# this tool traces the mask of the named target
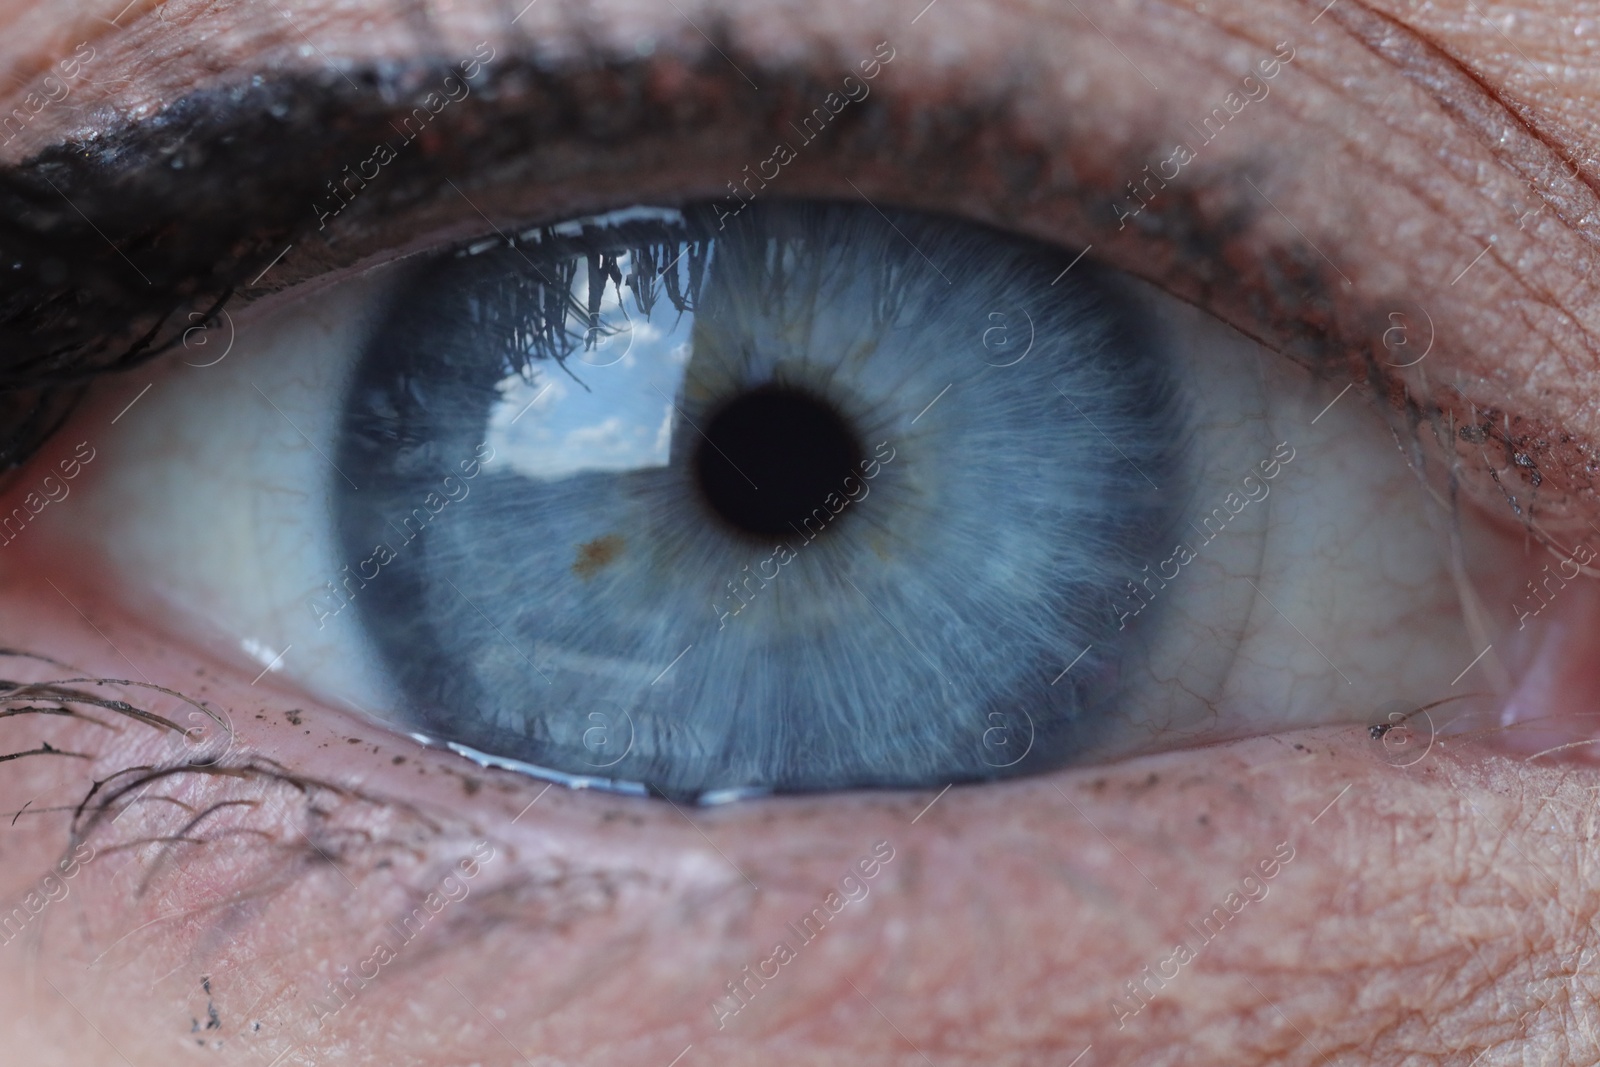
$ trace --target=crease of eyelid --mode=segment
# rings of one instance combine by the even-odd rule
[[[1574,127],[1575,110],[1595,98],[1600,87],[1592,76],[1595,49],[1586,38],[1580,5],[1559,6],[1525,2],[1514,6],[1515,19],[1502,16],[1499,25],[1490,16],[1505,5],[1475,0],[1449,10],[1441,9],[1433,23],[1407,22],[1406,0],[1357,0],[1357,6],[1373,16],[1376,24],[1389,23],[1399,26],[1440,54],[1496,102],[1508,108],[1515,120],[1564,159],[1577,159],[1576,168],[1591,189],[1600,189],[1600,162],[1593,153],[1593,136],[1588,127]],[[1485,28],[1492,28],[1492,47],[1475,56],[1462,47]],[[1356,33],[1369,48],[1382,49],[1382,34],[1369,37]]]
[[[1600,252],[1600,218],[1593,209],[1600,205],[1600,180],[1586,172],[1555,139],[1522,113],[1526,109],[1507,91],[1480,77],[1461,57],[1448,51],[1439,40],[1356,0],[1332,8],[1328,17],[1339,22],[1361,45],[1420,90],[1509,171],[1517,175],[1575,235]],[[1363,160],[1383,168],[1384,156],[1368,153]],[[1437,208],[1417,187],[1407,185],[1407,191]],[[1561,196],[1560,181],[1577,186],[1570,196]],[[1509,126],[1523,136],[1508,139],[1505,135]],[[1386,171],[1400,179],[1402,172],[1386,167]],[[1552,174],[1551,163],[1559,164],[1561,172]],[[1324,81],[1328,88],[1338,88],[1332,81]]]
[[[1530,108],[1474,71],[1462,57],[1449,51],[1441,38],[1405,25],[1364,3],[1351,3],[1334,16],[1352,36],[1423,90],[1505,168],[1512,172],[1548,207],[1565,230],[1600,253],[1600,182],[1571,157],[1558,140],[1529,118]],[[1600,353],[1595,332],[1550,285],[1543,285],[1509,255],[1502,255],[1492,242],[1487,255],[1539,306],[1555,313],[1561,322],[1577,330],[1591,353]],[[1530,316],[1527,306],[1518,305],[1515,312],[1526,331],[1556,350],[1559,342],[1549,322]],[[1463,426],[1471,423],[1461,405],[1428,391],[1439,413],[1454,411]],[[1435,206],[1419,187],[1408,182],[1407,189],[1422,202]],[[1473,400],[1454,389],[1469,408]],[[1508,129],[1521,135],[1506,137]]]
[[[1532,191],[1568,232],[1596,251],[1600,251],[1600,181],[1575,161],[1558,138],[1532,119],[1538,110],[1475,71],[1466,58],[1452,51],[1440,36],[1383,11],[1367,0],[1325,6],[1320,0],[1305,0],[1308,9],[1327,16],[1365,49],[1421,91],[1520,183],[1520,187]],[[1600,352],[1594,332],[1551,287],[1540,285],[1492,243],[1489,257],[1539,305],[1552,311],[1582,334],[1591,352]],[[1449,214],[1448,206],[1359,139],[1344,142],[1374,169],[1389,175],[1395,185],[1444,218]],[[1350,87],[1312,69],[1300,72],[1334,93],[1346,93]],[[1545,326],[1522,315],[1529,331],[1553,342]],[[1461,407],[1426,391],[1425,396],[1437,403],[1441,415]],[[1256,44],[1253,37],[1235,31],[1233,37]],[[1238,326],[1270,348],[1270,340]]]

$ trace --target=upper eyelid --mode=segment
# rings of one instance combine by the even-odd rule
[[[43,261],[57,281],[28,287],[13,273],[0,280],[0,329],[22,322],[16,302],[43,303],[88,276],[117,296],[113,306],[99,308],[106,324],[171,312],[174,293],[204,285],[217,294],[229,287],[270,291],[281,283],[252,286],[262,268],[313,219],[312,202],[327,193],[322,184],[372,148],[455,61],[441,57],[337,75],[315,72],[276,77],[242,90],[235,84],[199,90],[150,120],[126,122],[87,141],[55,144],[0,172],[0,251],[35,274]],[[587,137],[615,144],[633,131],[611,121],[607,130],[581,129],[589,96],[612,90],[637,92],[655,73],[655,61],[622,61],[598,53],[554,67],[505,56],[458,111],[484,110],[468,131],[446,122],[428,130],[436,142],[416,146],[394,167],[398,189],[384,191],[385,206],[405,207],[422,196],[405,184],[434,186],[452,173],[451,158],[497,113],[526,111],[533,99],[558,118],[541,120],[544,145]],[[774,94],[814,91],[819,84],[805,67],[757,68]],[[706,63],[694,79],[702,103],[735,87],[735,74]],[[639,114],[632,125],[660,133],[659,115]],[[242,240],[249,246],[243,254],[223,257],[216,251]],[[142,248],[159,229],[169,229],[160,249]],[[736,117],[724,109],[715,118],[725,124]],[[34,347],[55,347],[45,334]],[[525,85],[519,94],[498,83]]]
[[[442,61],[418,61],[407,66],[334,77],[324,72],[277,79],[241,92],[229,87],[199,91],[150,121],[128,123],[85,144],[54,145],[0,174],[0,251],[23,268],[0,279],[0,328],[7,341],[0,386],[17,390],[134,364],[175,343],[196,320],[210,320],[235,288],[273,290],[294,276],[294,262],[258,287],[263,271],[310,226],[313,204],[345,164],[363,157],[447,68]],[[628,127],[610,119],[606,131],[584,130],[590,97],[610,91],[647,97],[660,62],[595,55],[550,68],[506,56],[457,112],[484,111],[487,117],[435,126],[440,143],[418,145],[393,167],[392,189],[368,200],[401,210],[450,175],[450,156],[471,157],[462,143],[503,112],[528,112],[530,98],[558,117],[538,131],[543,142],[592,139],[615,145],[636,128],[658,136],[665,130],[660,108],[642,107]],[[694,84],[662,104],[670,115],[692,94],[698,107],[684,126],[741,122],[754,133],[770,119],[761,112],[787,100],[823,98],[828,77],[800,64],[774,68],[745,57],[739,74],[708,49],[698,60]],[[73,289],[93,289],[100,299],[68,316],[46,316]],[[768,91],[753,101],[744,91],[742,68],[759,74]],[[942,121],[957,128],[970,124],[973,116],[949,114]],[[879,86],[873,110],[893,91]]]
[[[105,300],[110,337],[79,334],[67,344],[84,349],[81,362],[97,367],[121,358],[159,320],[156,308],[100,229],[133,254],[155,226],[174,226],[158,257],[139,261],[171,273],[156,287],[192,290],[165,319],[168,345],[230,285],[246,285],[309,225],[320,183],[362,157],[395,116],[404,114],[454,58],[439,57],[365,74],[301,73],[247,91],[202,91],[149,122],[129,124],[94,141],[100,161],[60,145],[0,175],[0,218],[16,219],[19,199],[39,203],[68,190],[74,205],[101,220],[100,228],[56,207],[50,248],[71,250],[70,267],[94,276],[100,288],[118,291],[119,300]],[[733,127],[752,145],[784,105],[818,101],[848,64],[829,51],[774,65],[760,56],[703,47],[697,54],[621,57],[601,49],[566,60],[556,68],[504,52],[485,85],[458,109],[480,112],[475,120],[437,127],[444,139],[435,151],[419,151],[396,167],[394,188],[358,208],[405,211],[450,177],[449,157],[470,151],[472,133],[499,112],[528,117],[530,97],[561,116],[541,130],[541,148],[561,139],[598,141],[615,151],[631,128],[659,135],[663,113],[678,119],[684,135],[711,121]],[[911,174],[950,171],[955,145],[982,129],[982,150],[1020,160],[1049,175],[1053,154],[1070,158],[1084,146],[1043,145],[1014,118],[1043,93],[1022,83],[958,85],[928,105],[883,79],[857,113],[875,117],[840,135],[816,155],[841,174],[853,166]],[[1387,326],[1385,295],[1324,313],[1344,299],[1339,268],[1323,269],[1310,242],[1292,239],[1261,250],[1299,266],[1291,297],[1270,291],[1273,278],[1256,278],[1249,294],[1237,283],[1222,317],[1269,346],[1339,376],[1390,373],[1362,353]],[[1239,174],[1195,174],[1181,201],[1166,209],[1165,232],[1145,235],[1121,253],[1103,243],[1097,253],[1210,309],[1230,252],[1239,254]],[[989,219],[1044,237],[1030,215],[1033,203],[1079,202],[1061,228],[1087,245],[1106,232],[1114,184],[1105,174],[1135,176],[1156,154],[1143,143],[1123,144],[1099,173],[1006,188],[988,199]],[[651,104],[652,78],[663,57],[691,71],[686,90],[698,94],[688,122],[680,99],[630,126],[582,130],[588,95],[622,88],[613,97]],[[912,113],[937,134],[891,160],[883,157],[885,124]],[[60,337],[17,335],[18,320],[0,321],[13,362],[45,348],[62,351]],[[228,189],[227,213],[196,209],[196,187],[203,179]],[[1247,230],[1275,220],[1261,203],[1249,203]],[[229,137],[255,151],[230,172]],[[266,115],[275,102],[291,116],[287,128],[273,131]],[[99,167],[101,159],[140,160],[132,173]],[[194,257],[182,256],[183,234],[205,234]],[[163,166],[176,144],[187,154],[182,172]],[[238,195],[242,178],[278,196]],[[142,203],[129,186],[141,190],[144,219],[111,204]],[[273,273],[281,285],[296,278],[293,260]],[[885,183],[863,178],[861,186],[879,196]],[[1234,205],[1208,211],[1190,208],[1208,201]],[[16,308],[19,294],[0,290],[0,299]],[[765,89],[751,94],[745,79],[753,74]],[[246,253],[217,262],[219,247]],[[272,170],[300,156],[292,172]],[[1269,322],[1250,320],[1265,305]],[[0,232],[0,249],[18,236]],[[1351,20],[1380,18],[1361,10]]]
[[[432,59],[337,75],[316,72],[197,91],[154,117],[102,132],[90,142],[53,145],[0,173],[0,251],[23,268],[0,279],[0,327],[8,356],[0,365],[0,389],[21,390],[133,365],[175,344],[195,321],[210,321],[237,288],[247,297],[269,293],[339,262],[325,253],[297,277],[293,261],[260,280],[309,226],[323,185],[372,148],[448,68],[448,60]],[[530,98],[561,116],[538,132],[548,141],[593,139],[614,147],[634,130],[661,135],[661,110],[679,115],[682,127],[743,123],[752,142],[784,112],[798,114],[832,89],[843,65],[823,60],[774,66],[741,54],[737,63],[708,48],[693,58],[694,82],[653,112],[647,105],[629,125],[583,130],[589,95],[650,96],[660,60],[595,53],[553,68],[505,55],[458,111],[483,109],[484,116],[431,129],[442,141],[413,151],[393,166],[395,187],[359,206],[403,210],[449,177],[448,158],[470,151],[461,144],[501,113],[527,114]],[[850,140],[850,129],[916,110],[926,125],[952,133],[924,147],[924,159],[899,159],[900,168],[913,171],[948,156],[949,143],[981,125],[992,145],[1005,143],[1005,120],[1024,91],[980,92],[973,100],[921,107],[884,80],[817,152],[834,165],[873,158]],[[75,288],[97,291],[91,309],[39,328],[40,313]],[[766,86],[759,98],[743,91],[751,72]],[[691,95],[701,113],[681,121],[684,99]],[[1039,155],[1039,145],[1019,139],[1018,155]],[[508,92],[501,86],[531,83],[534,91]],[[1014,186],[1008,192],[1025,201],[1028,191]]]

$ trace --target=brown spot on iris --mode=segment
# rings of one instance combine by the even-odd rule
[[[625,546],[625,538],[616,534],[608,534],[579,545],[576,559],[572,567],[573,572],[581,578],[587,580],[593,578],[599,571],[613,562],[620,556]]]

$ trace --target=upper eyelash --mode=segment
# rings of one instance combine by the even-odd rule
[[[453,56],[338,74],[323,70],[200,90],[149,118],[73,143],[56,145],[0,173],[0,268],[0,339],[0,472],[20,465],[67,416],[87,380],[150,360],[181,343],[186,331],[215,322],[230,298],[277,292],[334,265],[338,247],[285,257],[317,223],[315,204],[344,166],[368,152],[454,64]],[[419,141],[343,214],[378,226],[436,198],[450,178],[564,144],[584,145],[620,174],[628,167],[612,159],[646,137],[671,140],[715,129],[720,136],[745,131],[754,145],[831,90],[850,62],[825,56],[774,66],[724,43],[741,70],[758,75],[763,91],[754,93],[724,55],[708,47],[693,56],[582,54],[555,65],[508,53],[483,70],[484,78]],[[1014,81],[923,109],[885,82],[834,121],[825,147],[830,170],[875,162],[908,174],[939,174],[945,186],[971,185],[981,175],[996,206],[988,221],[1025,230],[1040,198],[1080,202],[1109,224],[1123,192],[1049,167],[1053,151],[1009,123],[1021,92]],[[1271,248],[1276,291],[1267,302],[1265,332],[1294,335],[1256,338],[1306,364],[1349,372],[1356,343],[1329,334],[1334,289],[1309,255]],[[1226,188],[1196,174],[1194,188],[1179,190],[1146,240],[1170,248],[1173,274],[1192,274],[1200,294],[1223,283],[1222,251],[1246,223],[1237,204],[1217,214],[1198,199]],[[652,86],[666,61],[680,75],[669,98]]]
[[[66,416],[75,390],[91,378],[144,363],[179,344],[188,329],[213,323],[235,292],[255,290],[262,268],[276,261],[316,219],[312,206],[356,148],[367,148],[411,112],[414,97],[435,85],[446,62],[420,61],[340,75],[320,71],[201,90],[168,106],[153,119],[130,122],[87,139],[51,146],[0,173],[0,409],[10,428],[0,439],[0,470],[16,467]],[[431,196],[451,172],[500,157],[571,139],[613,145],[635,135],[706,121],[760,123],[761,112],[810,95],[834,72],[757,66],[768,89],[759,100],[746,99],[742,78],[718,59],[694,66],[698,108],[662,107],[649,85],[661,57],[616,59],[594,52],[553,67],[510,55],[486,70],[458,111],[488,110],[432,125],[427,139],[394,166],[369,206],[401,210]],[[508,138],[491,117],[504,109],[520,114],[519,134]],[[628,113],[612,107],[601,120],[591,105],[597,97],[634,101]]]

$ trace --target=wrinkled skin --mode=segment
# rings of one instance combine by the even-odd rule
[[[21,901],[64,856],[79,855],[23,935],[0,947],[0,1029],[8,1061],[46,1065],[196,1063],[549,1064],[1577,1064],[1597,1062],[1595,768],[1582,760],[1535,759],[1494,737],[1438,741],[1415,761],[1357,723],[1324,726],[949,793],[788,798],[685,813],[664,803],[582,794],[476,768],[211,660],[155,633],[126,596],[63,564],[25,566],[0,558],[0,644],[67,660],[90,676],[145,678],[227,711],[232,733],[204,762],[135,790],[69,824],[92,784],[135,765],[173,765],[200,742],[105,712],[118,729],[31,714],[0,722],[5,753],[49,745],[85,758],[48,754],[0,763],[0,812],[31,809],[0,831],[0,900]],[[837,2],[665,5],[599,0],[581,15],[591,39],[705,45],[683,13],[747,57],[863,54],[892,38],[901,92],[958,93],[957,84],[1022,84],[1017,109],[1034,137],[1110,190],[1164,153],[1146,150],[1282,40],[1295,43],[1294,76],[1204,163],[1270,175],[1272,202],[1349,282],[1330,290],[1329,334],[1347,345],[1383,298],[1399,291],[1431,310],[1441,351],[1412,393],[1446,410],[1470,394],[1584,442],[1600,438],[1593,285],[1600,10],[1583,3],[1469,3],[1460,11],[1408,4],[1229,2],[1126,5],[946,0],[927,11]],[[73,105],[39,113],[33,146],[93,115],[75,105],[151,106],[239,70],[321,64],[304,42],[343,62],[412,49],[417,14],[374,0],[299,4],[170,4],[9,0],[0,5],[0,62],[22,89],[82,39],[98,53]],[[1268,344],[1295,324],[1295,308],[1253,256],[1267,222],[1222,249],[1234,276],[1210,281],[1061,197],[1008,206],[995,190],[931,194],[887,166],[849,171],[868,194],[990,218],[1062,242],[1096,241],[1106,261],[1165,285]],[[558,0],[544,0],[508,29],[517,8],[473,0],[431,6],[438,54],[465,54],[479,40],[567,47],[580,16]],[[867,888],[721,1025],[715,1002],[881,841],[893,850]],[[1562,600],[1568,642],[1536,681],[1551,713],[1581,714],[1597,652],[1590,591]],[[338,1012],[326,1013],[328,982],[370,966],[374,941],[469,856],[480,860],[464,888]],[[1292,854],[1191,963],[1173,964],[1173,945],[1270,859]],[[684,163],[627,179],[638,192],[715,195],[734,166]],[[1580,525],[1596,506],[1572,449],[1536,455],[1561,497],[1558,519]],[[848,171],[808,159],[794,173],[795,191],[834,192]],[[173,697],[117,690],[188,723]],[[1144,1007],[1126,989],[1148,969],[1163,973]],[[484,192],[486,211],[512,218],[518,194]],[[354,229],[349,244],[376,255],[385,239]],[[427,226],[478,225],[438,212]]]

